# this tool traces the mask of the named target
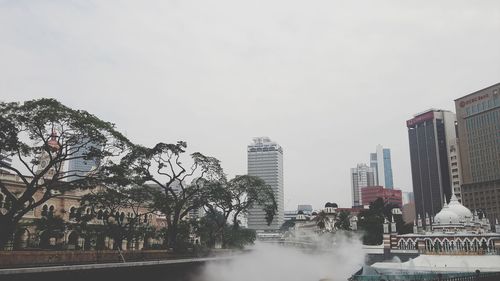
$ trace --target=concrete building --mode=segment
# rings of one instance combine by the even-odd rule
[[[457,116],[457,124],[459,140],[461,174],[462,180],[461,191],[462,203],[466,206],[474,210],[483,210],[491,221],[500,218],[500,83],[499,83],[455,100]]]
[[[253,143],[249,145],[247,150],[248,160],[248,175],[260,177],[263,180],[273,189],[278,207],[277,213],[272,223],[268,227],[265,217],[265,213],[262,208],[262,206],[254,206],[248,213],[248,228],[258,230],[278,230],[284,222],[284,193],[283,170],[283,150],[281,146],[267,137],[258,137],[253,139]]]
[[[392,171],[391,154],[390,149],[385,148],[381,145],[377,145],[375,153],[370,153],[370,167],[374,169],[375,175],[375,185],[384,187],[390,189],[394,188]]]
[[[442,207],[442,199],[444,195],[449,199],[452,193],[451,187],[450,166],[450,140],[456,139],[456,133],[455,126],[456,118],[453,112],[442,110],[431,109],[422,113],[416,115],[411,119],[407,121],[411,162],[412,182],[417,216],[434,216]]]
[[[356,168],[351,168],[351,176],[352,206],[354,207],[358,206],[362,206],[361,188],[369,186],[375,186],[375,172],[373,168],[369,167],[365,164],[358,164]]]
[[[379,198],[382,198],[386,204],[394,204],[401,208],[403,204],[402,203],[402,190],[390,189],[385,188],[382,186],[369,186],[361,188],[362,204],[365,206],[369,206],[373,202]]]

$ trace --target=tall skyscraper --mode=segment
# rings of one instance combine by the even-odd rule
[[[415,116],[407,122],[410,152],[413,189],[417,216],[418,214],[424,219],[426,214],[433,216],[442,209],[443,195],[449,200],[451,196],[451,186],[449,153],[450,149],[448,141],[456,138],[456,133],[455,126],[456,118],[453,112],[442,110],[431,109]]]
[[[499,83],[455,100],[457,116],[457,124],[459,141],[460,161],[462,173],[462,182],[461,191],[462,203],[470,209],[481,209],[485,211],[488,218],[493,222],[495,218],[500,220],[500,83]]]
[[[375,175],[375,185],[382,186],[389,189],[394,189],[393,179],[391,157],[391,153],[389,148],[385,148],[381,145],[377,145],[375,153],[370,153],[370,167],[374,169]]]
[[[281,146],[267,137],[259,137],[253,139],[253,143],[249,145],[247,150],[248,160],[248,175],[260,177],[263,180],[273,189],[277,203],[278,211],[272,223],[268,227],[265,217],[265,212],[262,210],[262,206],[254,206],[248,213],[248,228],[258,230],[278,230],[284,222],[284,193],[283,170],[283,151]]]
[[[68,177],[68,181],[76,180],[81,177],[87,175],[91,171],[96,168],[100,164],[94,159],[87,159],[83,156],[88,155],[91,149],[99,149],[99,147],[93,144],[86,144],[88,145],[75,147],[71,149],[77,150],[74,153],[73,157],[77,157],[68,161],[68,173],[73,176]]]
[[[362,206],[362,199],[361,188],[369,186],[375,186],[375,172],[373,168],[369,167],[365,164],[358,164],[356,168],[351,168],[351,176],[352,198],[352,206],[354,207],[358,206]]]

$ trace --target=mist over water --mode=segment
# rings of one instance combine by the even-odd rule
[[[317,240],[318,244],[313,246],[314,250],[282,245],[265,243],[256,243],[251,252],[236,257],[228,262],[212,263],[208,264],[197,281],[272,281],[276,280],[297,281],[317,281],[322,279],[335,280],[346,280],[364,264],[364,254],[362,248],[362,244],[358,238],[349,238],[338,235],[334,244],[325,242],[321,238]]]

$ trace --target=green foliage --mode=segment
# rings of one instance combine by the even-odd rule
[[[340,230],[351,230],[350,223],[350,213],[347,211],[343,210],[338,213],[337,220],[335,224],[335,227]]]
[[[81,212],[90,208],[91,212],[80,218],[80,222],[85,225],[89,222],[96,219],[103,222],[103,226],[101,233],[114,239],[114,248],[121,249],[123,240],[142,239],[149,232],[151,232],[151,227],[147,224],[149,216],[152,213],[147,204],[152,201],[150,187],[142,187],[116,188],[104,187],[98,191],[84,195],[81,199]]]
[[[385,218],[390,222],[393,218],[396,223],[396,226],[398,234],[410,233],[412,230],[412,225],[404,222],[401,215],[393,215],[391,210],[399,206],[392,204],[384,204],[383,198],[379,198],[371,203],[368,210],[363,210],[358,217],[358,225],[360,229],[364,231],[363,240],[364,244],[369,245],[378,245],[382,243],[383,239],[383,225]]]
[[[22,170],[4,163],[0,161],[0,168],[19,177],[23,189],[20,194],[13,194],[1,179],[0,189],[12,203],[6,211],[0,215],[0,248],[12,237],[12,233],[21,218],[28,212],[41,205],[50,199],[61,195],[71,190],[94,187],[101,182],[102,178],[98,176],[104,166],[108,165],[111,158],[118,155],[130,145],[129,141],[115,129],[113,124],[104,121],[85,111],[72,109],[63,105],[54,99],[41,99],[17,103],[0,103],[0,154],[12,157],[22,165]],[[65,162],[72,159],[94,159],[97,165],[89,174],[76,176],[77,171],[63,169]],[[33,196],[38,192],[42,192],[43,196]]]
[[[363,243],[366,245],[380,245],[383,240],[383,233],[384,211],[384,204],[383,199],[379,198],[371,203],[368,210],[361,211],[358,217],[358,225],[360,229],[364,231],[363,238]]]

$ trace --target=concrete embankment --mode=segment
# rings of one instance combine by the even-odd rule
[[[90,264],[78,265],[52,266],[21,268],[0,269],[0,280],[10,280],[14,281],[21,280],[26,280],[77,281],[84,281],[115,280],[126,281],[130,280],[143,281],[147,279],[159,277],[161,281],[177,280],[184,281],[192,281],[197,279],[203,266],[207,263],[212,262],[224,262],[231,258],[229,255],[222,257],[198,258],[169,260],[136,262],[114,263]]]

